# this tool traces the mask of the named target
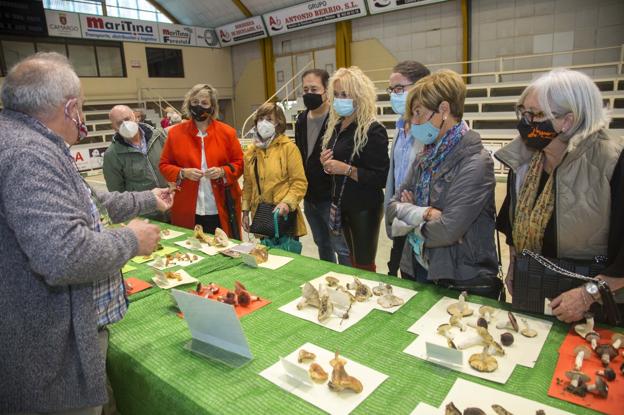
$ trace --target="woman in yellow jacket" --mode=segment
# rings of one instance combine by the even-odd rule
[[[244,158],[244,179],[242,200],[243,220],[243,229],[248,232],[256,210],[260,202],[277,205],[275,210],[279,210],[281,216],[287,215],[291,212],[296,211],[296,224],[290,236],[297,237],[307,234],[305,223],[299,205],[306,193],[307,187],[307,181],[300,153],[296,146],[284,133],[286,129],[286,120],[282,109],[274,103],[266,103],[259,108],[255,115],[254,122],[256,129],[256,137],[253,144],[246,150]],[[255,171],[257,165],[260,190],[256,180]]]

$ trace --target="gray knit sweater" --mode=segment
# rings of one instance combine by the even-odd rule
[[[94,232],[88,194],[72,161],[65,152],[63,140],[31,117],[5,109],[0,115],[0,412],[45,412],[99,405],[107,401],[105,382],[105,359],[98,347],[96,317],[93,299],[93,282],[117,273],[127,260],[137,254],[137,240],[130,228],[123,228]],[[151,192],[135,193],[98,193],[97,197],[108,210],[112,220],[118,222],[155,210],[156,200]]]

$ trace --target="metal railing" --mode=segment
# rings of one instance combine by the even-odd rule
[[[567,51],[508,56],[502,56],[495,58],[479,59],[466,61],[426,64],[430,68],[446,68],[454,66],[461,66],[465,64],[496,63],[497,69],[493,71],[480,72],[460,73],[460,75],[468,80],[474,78],[493,77],[495,83],[501,83],[503,75],[509,75],[524,74],[546,72],[551,70],[553,66],[544,67],[540,66],[534,68],[522,69],[505,69],[507,62],[525,61],[529,59],[570,55],[574,56],[575,54],[601,52],[610,50],[613,51],[619,50],[619,60],[615,61],[611,60],[584,64],[565,65],[566,68],[573,69],[592,69],[614,67],[616,75],[624,75],[624,43],[618,46],[584,49],[579,49]],[[392,67],[387,67],[368,70],[364,71],[376,84],[387,82],[387,77],[392,71]],[[383,79],[375,79],[379,76],[370,75],[378,72],[383,73]]]
[[[283,105],[284,102],[289,100],[289,97],[294,93],[296,97],[296,91],[301,87],[301,83],[297,84],[295,88],[289,91],[288,92],[288,87],[290,83],[299,78],[304,71],[314,64],[314,60],[310,60],[307,64],[292,77],[284,83],[284,85],[278,89],[275,93],[260,105],[263,105],[271,101],[283,91],[286,91],[286,95],[284,99],[280,100],[279,103]],[[247,124],[256,114],[257,110],[254,110],[245,120],[242,126],[241,131],[241,138],[245,138],[253,129],[245,130]]]

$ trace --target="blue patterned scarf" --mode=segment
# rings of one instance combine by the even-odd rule
[[[430,200],[430,186],[433,175],[437,173],[445,159],[459,142],[463,136],[469,129],[468,125],[463,120],[450,129],[438,142],[426,146],[417,158],[421,175],[416,187],[414,197],[416,205],[424,207],[429,206]],[[424,255],[424,244],[425,240],[420,231],[420,227],[418,227],[408,235],[408,241],[412,248],[415,257],[422,267],[428,270],[428,261]]]

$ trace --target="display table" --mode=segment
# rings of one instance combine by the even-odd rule
[[[240,260],[217,255],[183,269],[204,284],[215,282],[222,286],[233,288],[236,280],[242,281],[250,292],[269,299],[272,303],[240,319],[255,359],[244,367],[236,369],[193,355],[182,347],[191,337],[185,321],[176,315],[173,300],[169,292],[155,287],[132,296],[129,311],[122,321],[110,326],[110,341],[108,355],[108,370],[119,410],[124,415],[147,414],[243,414],[322,413],[317,408],[290,394],[258,375],[262,371],[307,342],[342,354],[390,377],[353,412],[363,414],[410,414],[421,400],[438,408],[458,376],[463,378],[578,414],[592,414],[596,412],[546,396],[558,356],[557,351],[569,327],[556,321],[534,369],[517,366],[508,382],[502,385],[459,373],[413,357],[402,352],[416,337],[406,330],[444,295],[457,296],[456,292],[329,263],[276,250],[278,255],[291,256],[295,259],[276,271],[245,266]],[[357,324],[341,334],[282,312],[277,309],[301,295],[300,285],[329,271],[362,276],[367,279],[386,281],[398,286],[417,289],[419,293],[394,314],[375,310]],[[146,264],[131,264],[137,268],[125,275],[150,281],[153,272]],[[470,301],[493,305],[498,303],[471,295]],[[161,242],[164,246],[171,246],[187,236]]]

